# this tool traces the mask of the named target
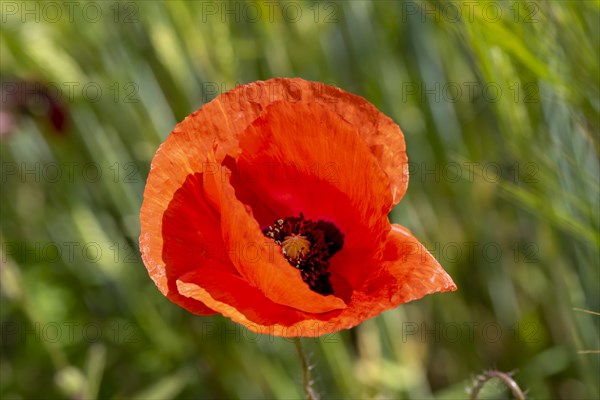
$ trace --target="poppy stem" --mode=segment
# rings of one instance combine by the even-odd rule
[[[494,378],[497,378],[503,381],[504,384],[511,390],[514,397],[518,400],[526,400],[525,396],[523,392],[515,381],[512,377],[513,373],[506,373],[495,370],[489,370],[491,371],[486,371],[482,374],[477,376],[475,379],[475,384],[471,391],[471,400],[477,400],[480,390],[484,387],[485,383]]]
[[[310,368],[308,364],[307,358],[304,352],[300,338],[296,337],[294,339],[294,344],[298,353],[301,363],[303,371],[303,382],[305,394],[307,400],[317,400],[318,397],[311,385],[310,372]]]

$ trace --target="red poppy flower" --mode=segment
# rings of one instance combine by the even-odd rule
[[[180,122],[155,154],[145,190],[141,214],[140,250],[149,274],[162,293],[175,303],[198,315],[222,314],[254,331],[282,336],[317,336],[351,327],[386,310],[434,292],[456,290],[453,281],[424,247],[407,229],[389,222],[387,215],[405,193],[408,181],[408,167],[403,136],[399,127],[364,99],[327,85],[296,79],[277,78],[241,86],[221,95]]]

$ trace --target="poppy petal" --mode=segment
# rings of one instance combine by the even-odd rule
[[[428,294],[457,290],[456,286],[452,280],[426,248],[412,235],[408,229],[396,224],[392,224],[386,243],[379,270],[358,290],[355,290],[347,308],[337,315],[325,321],[318,319],[308,319],[303,322],[313,330],[322,334],[352,327],[387,310],[394,308],[404,303],[419,299]]]
[[[167,209],[176,191],[182,186],[189,175],[199,172],[215,173],[214,165],[206,163],[206,156],[217,142],[219,161],[227,154],[235,154],[239,151],[237,137],[240,132],[262,112],[260,104],[254,103],[234,91],[225,93],[188,116],[178,124],[157,151],[153,159],[144,191],[144,201],[140,210],[141,232],[139,241],[141,255],[149,274],[161,292],[166,296],[169,291],[166,274],[166,264],[163,258],[163,215]]]
[[[456,286],[451,278],[426,248],[412,235],[408,229],[397,224],[393,224],[387,240],[381,268],[388,273],[395,281],[392,285],[388,285],[391,304],[396,305],[415,300],[432,293],[438,292],[455,291]],[[381,282],[373,281],[370,286],[376,287],[382,287]]]
[[[162,258],[165,263],[165,273],[167,288],[166,296],[175,303],[185,307],[197,314],[215,313],[204,305],[207,310],[203,310],[200,304],[190,304],[192,300],[179,294],[176,285],[176,280],[182,275],[192,270],[202,271],[208,268],[215,269],[221,269],[235,273],[235,269],[228,258],[224,257],[219,250],[223,248],[222,241],[218,242],[221,234],[221,228],[220,215],[214,210],[210,201],[203,188],[204,175],[200,173],[188,175],[183,185],[176,192],[164,213],[162,226],[163,234],[163,253]]]
[[[208,176],[207,186],[218,192],[211,195],[218,200],[221,213],[221,228],[225,251],[241,275],[252,285],[260,289],[263,294],[275,303],[295,308],[306,312],[321,313],[347,307],[343,300],[333,295],[324,296],[311,290],[303,281],[299,270],[291,266],[281,254],[281,248],[272,241],[263,235],[261,228],[253,216],[250,208],[237,199],[233,188],[229,182],[213,176]]]
[[[385,115],[363,97],[346,92],[336,87],[317,82],[307,81],[300,78],[276,78],[265,81],[260,81],[237,87],[230,92],[239,99],[260,105],[262,109],[276,102],[283,101],[291,104],[303,102],[320,104],[331,112],[336,114],[349,124],[357,129],[358,136],[363,140],[373,157],[388,177],[392,198],[392,205],[397,205],[405,193],[408,185],[409,170],[404,137],[400,128],[394,121]]]
[[[303,320],[306,316],[301,311],[272,302],[258,288],[251,286],[243,277],[219,270],[207,270],[205,274],[197,271],[192,271],[180,277],[177,283],[178,290],[182,295],[210,305],[216,308],[219,312],[235,321],[242,323],[252,329],[254,324],[268,326],[277,325],[288,326]]]
[[[243,279],[222,271],[216,270],[209,274],[202,274],[195,272],[191,272],[181,277],[177,282],[178,291],[183,295],[206,304],[223,315],[257,333],[288,337],[303,336],[315,337],[336,330],[327,321],[344,311],[337,310],[322,314],[308,314],[298,310],[275,303],[267,298],[256,288],[250,285]]]
[[[282,218],[303,214],[307,219],[333,222],[344,235],[344,245],[341,251],[332,258],[346,259],[345,264],[335,263],[331,270],[339,274],[354,287],[360,285],[371,272],[362,261],[376,256],[390,228],[387,213],[392,201],[388,179],[352,126],[320,104],[279,102],[273,104],[247,128],[240,138],[241,154],[236,165],[237,179],[232,180],[236,186],[236,194],[240,187],[246,194],[242,200],[252,207],[266,203]],[[273,220],[259,221],[263,226],[272,224]]]
[[[299,81],[295,84],[301,88],[307,98],[313,97],[317,103],[323,104],[357,129],[358,134],[366,144],[371,153],[388,176],[392,198],[392,207],[400,202],[407,189],[409,178],[408,161],[403,133],[397,124],[364,98],[344,91],[336,87],[314,82]]]

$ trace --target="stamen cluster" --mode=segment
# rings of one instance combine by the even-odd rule
[[[309,285],[310,289],[323,295],[333,294],[333,288],[330,281],[329,264],[329,259],[344,246],[344,236],[341,232],[333,223],[322,220],[315,221],[306,219],[301,212],[299,217],[288,217],[275,221],[273,225],[269,226],[263,230],[264,235],[272,239],[277,244],[282,247],[282,254],[290,264],[301,271],[302,280]]]

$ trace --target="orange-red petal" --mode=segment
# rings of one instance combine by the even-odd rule
[[[260,290],[249,284],[247,280],[237,275],[219,270],[207,270],[205,274],[198,271],[193,271],[181,276],[177,282],[179,292],[184,296],[197,300],[214,307],[222,314],[236,321],[243,323],[251,329],[256,325],[271,326],[277,325],[290,326],[305,319],[305,314],[296,309],[275,303],[264,296]]]
[[[166,281],[166,296],[175,303],[185,307],[198,314],[211,314],[215,312],[202,304],[193,304],[193,300],[179,294],[175,281],[182,275],[190,271],[202,271],[208,268],[213,269],[222,269],[230,272],[235,270],[230,260],[222,256],[221,223],[220,215],[213,208],[203,188],[204,175],[200,173],[188,175],[183,184],[175,193],[162,217],[163,243],[162,259],[165,263],[164,277]]]
[[[303,214],[307,219],[333,222],[344,235],[344,247],[334,258],[346,260],[344,264],[335,263],[332,272],[339,274],[353,287],[359,286],[373,271],[369,268],[374,264],[366,261],[380,258],[379,252],[390,228],[387,216],[392,200],[389,183],[386,175],[371,155],[367,147],[354,128],[322,104],[297,102],[293,103],[279,102],[273,104],[245,130],[240,139],[242,151],[236,166],[238,172],[236,189],[241,186],[246,193],[246,202],[252,206],[267,203],[279,218]],[[264,226],[273,224],[273,220],[258,221]]]
[[[236,198],[234,190],[229,181],[210,176],[211,183],[206,183],[215,190],[214,198],[218,200],[221,213],[221,229],[225,252],[241,276],[273,302],[307,312],[321,313],[347,307],[343,300],[333,295],[323,296],[313,291],[303,282],[299,270],[291,266],[282,255],[279,246],[264,236],[258,223],[253,217],[251,209]]]
[[[397,224],[393,224],[387,240],[382,265],[384,274],[373,279],[367,286],[367,292],[378,292],[382,294],[381,288],[386,288],[391,303],[396,305],[415,300],[432,293],[456,290],[456,286],[451,278],[426,248],[412,235],[408,229]],[[393,278],[393,284],[385,284],[389,277]]]

